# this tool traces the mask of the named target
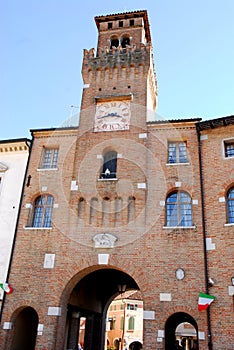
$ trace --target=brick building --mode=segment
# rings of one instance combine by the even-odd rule
[[[146,10],[125,13],[95,17],[98,30],[97,54],[94,49],[84,51],[82,73],[84,84],[79,127],[32,130],[32,148],[27,176],[31,178],[30,185],[25,187],[9,281],[14,288],[14,294],[6,296],[3,309],[0,334],[0,349],[13,350],[53,350],[76,349],[81,323],[85,319],[84,350],[105,349],[106,319],[108,307],[122,289],[140,291],[143,302],[143,349],[172,350],[178,329],[184,329],[188,326],[193,331],[192,341],[197,340],[199,349],[230,350],[234,348],[233,324],[233,275],[234,181],[233,177],[234,155],[234,116],[205,121],[198,118],[164,121],[154,119],[157,100],[157,88],[148,18]],[[215,300],[205,311],[198,311],[198,296],[200,292],[215,296]],[[186,337],[186,349],[191,350],[191,339]]]

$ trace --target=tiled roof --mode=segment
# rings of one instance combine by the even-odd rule
[[[198,118],[199,117],[195,118],[188,118],[178,119],[162,120],[148,121],[147,124],[161,124],[166,123],[170,124],[186,122],[198,122],[202,120],[202,118]]]
[[[125,299],[138,300],[142,300],[142,297],[140,291],[136,290],[131,290],[127,291],[122,294],[121,294],[114,299],[116,300]]]
[[[213,129],[215,128],[229,125],[234,124],[234,115],[230,115],[232,116],[229,116],[213,119],[201,122],[197,124],[197,127],[200,131],[208,129]]]
[[[144,23],[147,41],[150,42],[151,42],[150,26],[149,23],[147,10],[138,10],[134,11],[126,12],[121,13],[111,14],[96,16],[94,18],[98,29],[101,22],[105,22],[109,21],[126,19],[143,17],[144,19]]]

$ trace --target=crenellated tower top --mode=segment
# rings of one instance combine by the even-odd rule
[[[147,11],[143,10],[95,17],[95,21],[98,29],[98,36],[97,49],[84,49],[83,63],[82,68],[82,75],[85,88],[83,92],[82,105],[82,110],[95,104],[98,106],[99,101],[114,101],[118,99],[126,100],[131,95],[131,103],[137,105],[144,107],[149,111],[156,111],[157,91],[157,87],[152,48],[150,31]],[[142,117],[142,123],[145,123],[147,118]],[[80,124],[82,126],[82,119]]]
[[[103,16],[96,16],[95,19],[99,34],[98,39],[97,56],[99,56],[100,51],[106,48],[110,49],[114,47],[116,48],[120,47],[124,49],[128,46],[139,46],[139,44],[146,44],[151,43],[151,39],[148,18],[147,11],[146,10],[142,11],[139,11],[115,14]]]

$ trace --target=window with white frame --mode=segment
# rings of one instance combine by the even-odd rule
[[[132,310],[136,311],[137,309],[137,304],[132,304],[128,303],[127,306],[127,310]]]
[[[233,187],[228,191],[227,196],[227,219],[228,223],[234,223],[234,187]]]
[[[234,157],[234,141],[233,139],[231,140],[225,140],[224,143],[224,150],[225,158],[227,158]]]
[[[188,162],[187,153],[187,143],[185,142],[168,142],[168,162],[169,164],[180,163],[186,163]]]
[[[58,154],[59,151],[58,148],[44,148],[42,154],[42,156],[40,164],[40,169],[53,169],[57,168]]]
[[[36,198],[34,204],[33,209],[33,213],[31,226],[40,228],[44,227],[52,227],[52,216],[54,200],[54,197],[50,195],[41,195]]]
[[[181,191],[174,191],[167,196],[166,203],[166,226],[173,227],[181,226],[183,227],[187,227],[192,226],[192,201],[190,196],[188,193]]]

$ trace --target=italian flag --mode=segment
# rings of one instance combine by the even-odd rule
[[[1,287],[4,291],[5,292],[8,294],[11,294],[13,292],[13,288],[9,285],[11,284],[5,283],[0,283],[0,289]]]
[[[199,293],[198,306],[198,310],[201,311],[207,309],[210,304],[214,301],[215,297],[207,294],[201,293]]]

